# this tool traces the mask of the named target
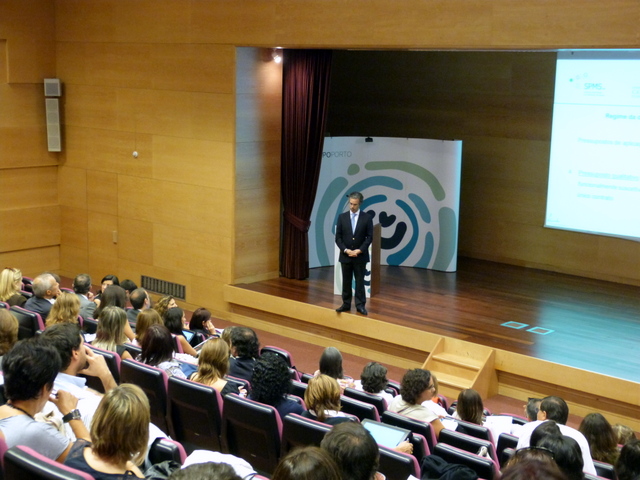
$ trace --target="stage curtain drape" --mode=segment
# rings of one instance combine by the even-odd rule
[[[320,169],[328,103],[332,52],[328,50],[284,50],[283,63],[282,140],[281,184],[283,215],[282,221],[281,274],[285,277],[295,279],[305,279],[309,276],[308,247],[308,230],[310,226],[310,218],[316,193]]]

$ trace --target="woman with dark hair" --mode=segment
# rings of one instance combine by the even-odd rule
[[[567,476],[561,471],[552,459],[548,461],[537,458],[527,458],[512,465],[508,464],[502,472],[501,480],[567,480]]]
[[[93,346],[117,353],[123,359],[132,359],[131,355],[126,349],[124,344],[127,340],[124,330],[127,323],[127,317],[125,311],[120,308],[113,306],[109,306],[104,308],[100,314],[96,335],[96,337],[92,343]]]
[[[611,464],[615,464],[619,454],[616,437],[610,424],[602,414],[598,413],[590,413],[584,417],[578,429],[586,438],[590,448],[591,457],[595,460]]]
[[[545,448],[553,452],[555,461],[558,466],[570,480],[583,480],[585,477],[583,472],[584,464],[581,450],[576,440],[570,437],[562,435],[560,436],[548,435],[543,438],[536,447],[541,448]]]
[[[305,391],[304,400],[308,410],[301,413],[304,417],[323,422],[332,425],[344,422],[351,421],[351,418],[340,412],[341,406],[340,398],[341,394],[341,390],[337,380],[324,374],[319,374],[309,380],[308,388]]]
[[[108,287],[114,285],[119,286],[119,280],[117,276],[109,274],[104,276],[101,281],[100,293],[94,297],[94,302],[99,306],[102,300],[102,296]]]
[[[530,446],[535,447],[539,445],[542,439],[548,436],[561,436],[562,433],[556,422],[553,420],[547,420],[537,426],[533,431],[530,438]]]
[[[195,310],[192,315],[191,320],[190,318],[188,329],[192,331],[202,333],[206,337],[210,335],[216,335],[215,327],[211,319],[211,312],[205,308],[202,307]]]
[[[388,410],[394,412],[419,420],[430,423],[437,438],[440,432],[444,427],[438,416],[429,409],[421,405],[423,402],[431,399],[433,395],[434,385],[432,381],[431,374],[428,370],[418,369],[414,369],[406,372],[401,382],[400,395],[396,396],[389,406]]]
[[[289,369],[284,359],[275,353],[267,352],[258,359],[254,367],[251,383],[251,393],[249,398],[262,403],[275,407],[282,418],[289,413],[301,414],[304,410],[301,404],[286,397],[290,391],[291,385],[291,379]]]
[[[157,367],[163,370],[170,376],[175,376],[179,378],[187,378],[182,370],[178,361],[173,358],[175,349],[175,343],[173,337],[167,328],[163,325],[152,325],[147,330],[141,344],[141,353],[137,360],[148,365]]]
[[[177,340],[180,344],[184,353],[193,356],[194,358],[198,355],[194,348],[189,343],[185,337],[183,331],[186,320],[183,310],[179,306],[166,311],[163,318],[164,324],[171,333],[171,334],[175,336]]]
[[[76,442],[65,461],[65,465],[89,474],[96,480],[108,480],[130,478],[145,478],[138,466],[145,459],[149,434],[150,410],[148,398],[141,388],[132,384],[123,384],[106,393],[99,404],[91,423],[91,436],[93,442],[82,440]]]
[[[626,443],[621,450],[620,455],[615,465],[615,471],[619,480],[636,480],[640,479],[640,441],[634,438]]]
[[[344,375],[342,362],[343,362],[342,356],[339,350],[334,347],[327,347],[322,354],[319,361],[319,370],[315,372],[315,375],[321,374],[326,375],[337,380],[342,391],[348,387],[352,388],[355,386],[352,378]]]
[[[482,425],[484,420],[484,415],[483,413],[484,409],[482,399],[479,393],[473,389],[463,389],[459,394],[457,403],[456,412],[454,417],[466,422]]]
[[[314,446],[307,446],[290,451],[286,456],[281,459],[272,476],[272,480],[342,480],[342,475],[340,469],[331,455],[324,449]]]
[[[365,365],[362,372],[360,381],[356,381],[354,384],[354,388],[383,398],[388,406],[395,396],[385,391],[388,384],[387,373],[387,368],[377,362],[370,362]]]

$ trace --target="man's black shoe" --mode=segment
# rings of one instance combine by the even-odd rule
[[[357,307],[357,312],[363,315],[368,315],[368,313],[365,307]]]
[[[338,308],[336,310],[337,313],[341,313],[346,311],[350,311],[351,308],[350,305],[343,304]]]

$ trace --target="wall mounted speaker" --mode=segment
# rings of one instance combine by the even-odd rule
[[[48,79],[44,79],[44,91],[45,97],[61,97],[61,84],[59,79],[53,78]]]
[[[61,130],[60,126],[59,103],[58,98],[45,98],[46,108],[46,121],[47,131],[48,151],[53,152],[61,152]]]

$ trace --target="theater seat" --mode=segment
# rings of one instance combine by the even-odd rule
[[[431,424],[410,418],[406,416],[393,412],[385,411],[381,419],[383,423],[407,429],[414,433],[421,434],[426,440],[430,452],[433,452],[433,449],[437,442],[435,434]]]
[[[19,324],[18,335],[18,340],[34,337],[38,331],[43,331],[45,327],[44,323],[40,315],[15,305],[10,307],[10,310],[17,319]]]
[[[496,467],[499,468],[499,463],[495,447],[492,442],[475,437],[456,431],[444,429],[440,432],[439,439],[439,443],[445,443],[472,453],[477,453],[480,449],[484,447],[496,464]]]
[[[271,475],[279,462],[282,434],[282,423],[278,412],[274,407],[250,400],[231,393],[224,397],[222,432],[223,443],[227,452],[240,457],[247,461],[260,473]]]
[[[480,456],[452,446],[442,443],[438,443],[434,448],[433,453],[449,463],[459,464],[467,466],[476,472],[479,478],[490,480],[494,480],[499,477],[499,472],[493,459]]]
[[[95,478],[88,474],[64,465],[41,455],[30,448],[25,446],[15,446],[8,449],[4,457],[5,466],[4,473],[5,480],[93,480]]]
[[[395,451],[386,447],[379,446],[380,460],[379,471],[384,474],[387,480],[405,480],[411,475],[420,479],[420,468],[416,458],[412,455],[407,454]]]
[[[282,420],[283,425],[281,455],[285,455],[294,448],[310,445],[315,446],[319,446],[326,433],[331,430],[331,426],[325,423],[303,417],[301,415],[289,413]]]
[[[378,395],[373,394],[348,387],[344,391],[343,395],[347,397],[351,398],[374,405],[378,411],[379,416],[382,416],[387,407],[386,402],[383,398]]]
[[[354,415],[361,421],[365,419],[380,421],[380,418],[376,406],[370,403],[363,402],[359,400],[342,395],[340,399],[341,403],[341,410],[342,412]]]

